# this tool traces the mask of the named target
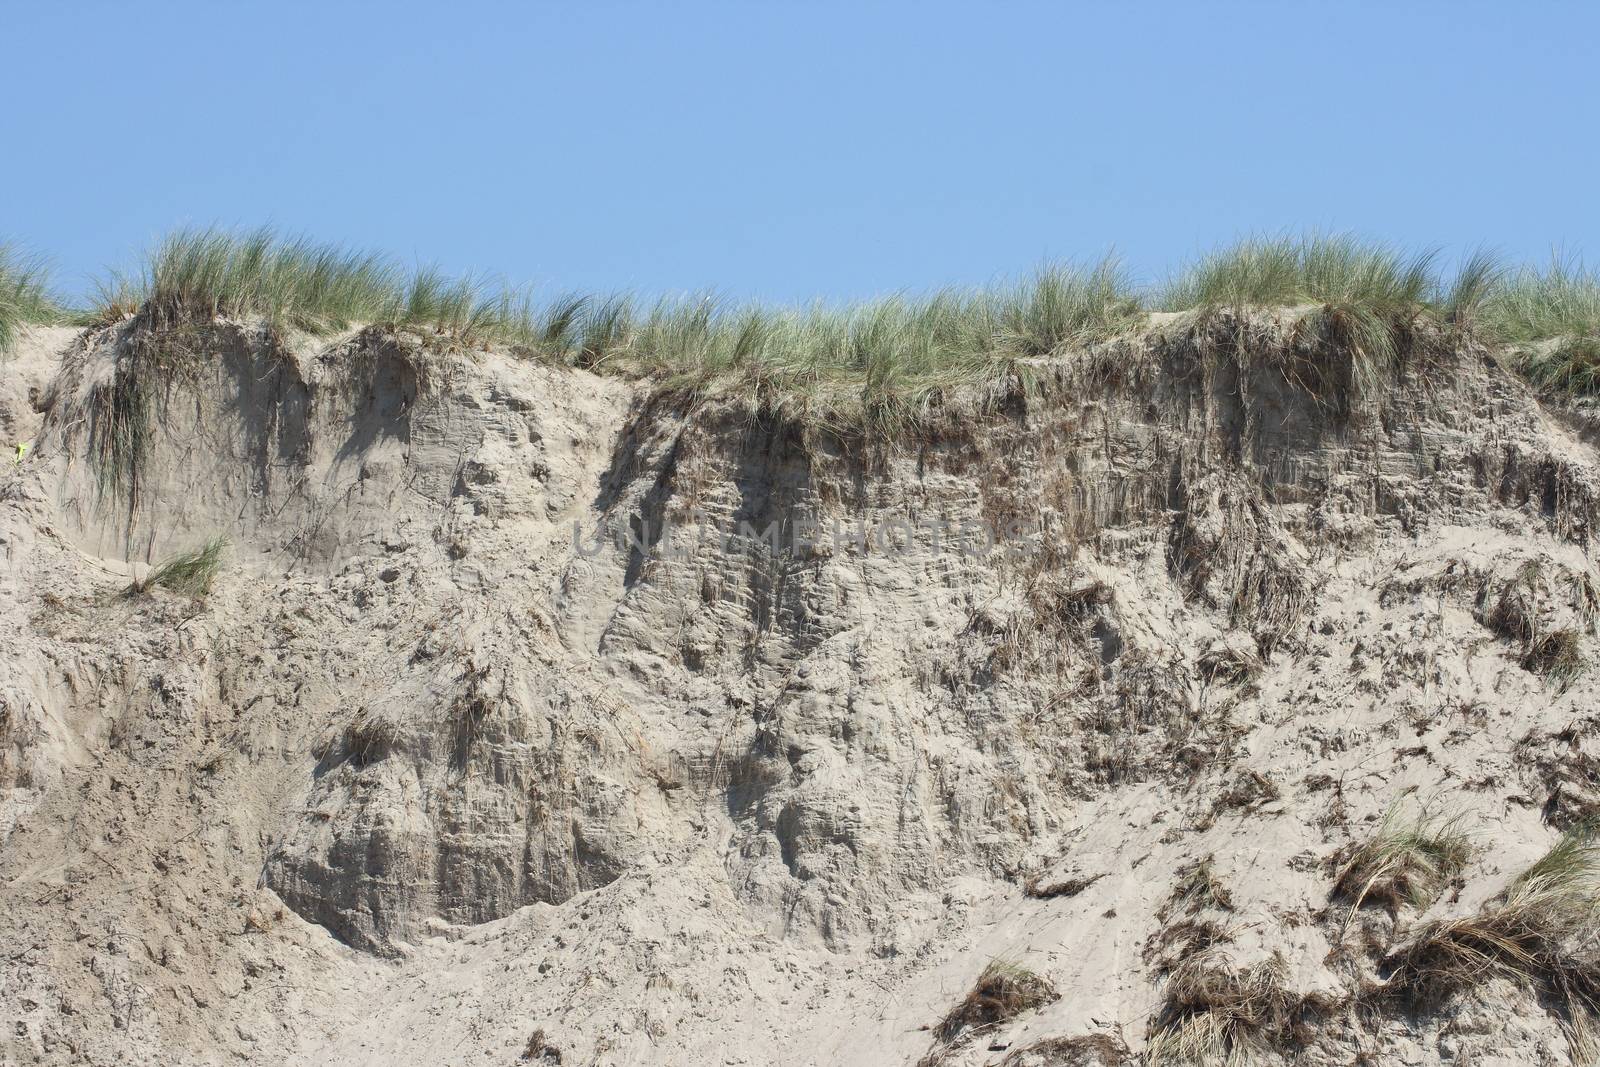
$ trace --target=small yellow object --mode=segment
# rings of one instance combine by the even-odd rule
[[[16,463],[20,464],[23,460],[30,449],[32,444],[31,440],[18,443],[16,447]]]

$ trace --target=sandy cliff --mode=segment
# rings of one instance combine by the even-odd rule
[[[984,391],[952,396],[903,439],[827,431],[793,416],[375,328],[315,341],[240,321],[156,331],[138,317],[88,331],[36,330],[0,372],[0,431],[38,443],[0,486],[0,1063],[1102,1064],[1235,1058],[1314,1063],[1572,1064],[1589,1054],[1587,1016],[1563,975],[1486,963],[1468,980],[1415,949],[1433,919],[1476,916],[1595,807],[1594,546],[1600,485],[1592,425],[1544,405],[1470,338],[1422,331],[1377,384],[1355,381],[1341,354],[1295,340],[1268,315],[1162,328],[1033,365]],[[1471,854],[1422,892],[1350,863],[1388,819],[1459,827]],[[224,534],[231,546],[210,595],[125,591],[161,561]]]

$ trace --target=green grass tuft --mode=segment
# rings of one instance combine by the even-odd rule
[[[626,295],[593,302],[567,297],[538,314],[531,344],[547,357],[589,368],[657,376],[702,394],[742,395],[752,401],[784,403],[823,423],[869,423],[890,433],[919,421],[950,389],[991,376],[1021,360],[1043,356],[1130,328],[1141,313],[1133,288],[1113,261],[1088,268],[1046,267],[1027,282],[999,292],[944,290],[925,297],[893,296],[861,304],[783,309],[729,305],[711,296],[662,301],[643,311]]]
[[[1436,1002],[1498,974],[1519,978],[1587,1010],[1600,1008],[1600,963],[1592,947],[1600,937],[1600,849],[1593,826],[1581,825],[1563,835],[1556,845],[1474,915],[1426,923],[1387,960],[1390,991],[1416,1001]]]
[[[388,325],[432,333],[467,346],[501,344],[534,358],[608,372],[654,376],[694,392],[741,396],[827,424],[870,424],[890,434],[916,424],[960,386],[1005,375],[1032,376],[1034,361],[1144,326],[1147,300],[1113,258],[1085,266],[1046,266],[1022,283],[983,290],[946,290],[923,296],[898,295],[861,303],[787,308],[731,305],[709,296],[640,304],[632,295],[566,296],[543,302],[480,277],[452,277],[431,268],[405,270],[387,257],[262,230],[184,229],[165,238],[136,273],[103,282],[90,322],[112,322],[142,308],[154,326],[259,316],[277,326],[325,334],[358,325]],[[1439,277],[1432,252],[1413,253],[1346,235],[1251,238],[1204,255],[1150,295],[1149,306],[1182,314],[1178,328],[1212,320],[1216,314],[1289,309],[1297,350],[1349,355],[1318,388],[1332,384],[1352,395],[1374,388],[1414,337],[1412,328],[1422,320],[1469,330],[1514,349],[1519,367],[1542,388],[1582,395],[1600,393],[1600,279],[1580,266],[1557,263],[1544,270],[1508,270],[1488,250],[1473,251],[1449,280]],[[0,251],[0,349],[19,323],[58,315],[37,265]]]
[[[1125,329],[1143,310],[1129,279],[1117,261],[1109,257],[1088,269],[1059,266],[1043,267],[1032,279],[1001,297],[998,315],[1003,345],[1020,354],[1028,356],[1047,356],[1069,345],[1098,339]]]
[[[1498,338],[1508,343],[1537,341],[1564,338],[1600,336],[1600,277],[1580,264],[1556,261],[1543,270],[1523,268],[1507,276],[1497,292],[1491,306],[1493,327]]]
[[[1474,850],[1458,819],[1421,817],[1414,821],[1401,820],[1396,809],[1389,810],[1375,834],[1350,853],[1337,878],[1333,894],[1350,902],[1352,914],[1370,899],[1380,903],[1394,916],[1404,904],[1423,910],[1433,903],[1446,884],[1460,873]]]
[[[25,253],[13,245],[0,243],[0,356],[8,354],[15,345],[19,329],[25,325],[54,322],[60,318],[61,310],[50,293],[48,269],[40,258]]]
[[[1485,307],[1485,319],[1495,341],[1514,348],[1518,368],[1538,387],[1575,396],[1591,396],[1600,390],[1600,276],[1578,264],[1555,261],[1542,271],[1525,268],[1508,275]]]
[[[169,589],[176,593],[196,599],[201,599],[208,595],[221,566],[222,558],[230,542],[226,536],[218,536],[207,541],[199,548],[175,555],[158,566],[144,580],[133,583],[127,591],[129,595],[143,594],[158,585]]]
[[[1419,318],[1434,314],[1440,289],[1433,271],[1434,253],[1405,253],[1385,245],[1342,235],[1248,239],[1204,256],[1169,282],[1158,298],[1162,310],[1186,313],[1186,321],[1203,321],[1226,311],[1239,318],[1263,309],[1295,309],[1292,327],[1325,348],[1341,350],[1349,356],[1349,388],[1359,394],[1370,394],[1401,353],[1402,337]]]
[[[1506,278],[1506,268],[1495,253],[1480,247],[1462,261],[1451,284],[1439,292],[1436,302],[1438,312],[1445,321],[1460,325],[1474,325],[1491,303],[1501,292]]]
[[[210,320],[220,316],[262,316],[276,324],[314,331],[337,330],[356,322],[385,321],[399,316],[402,283],[394,267],[380,257],[301,239],[282,239],[265,227],[239,236],[218,230],[181,230],[167,237],[149,258],[141,277],[124,286],[159,324]]]
[[[283,238],[267,227],[240,234],[212,229],[185,229],[166,237],[135,276],[118,275],[100,285],[94,320],[109,321],[142,307],[156,326],[210,321],[218,317],[261,317],[274,325],[319,333],[336,332],[357,324],[385,324],[429,330],[465,343],[526,343],[538,328],[533,304],[524,295],[491,286],[473,277],[451,278],[428,266],[408,273],[383,256],[301,238]]]
[[[1204,256],[1173,280],[1159,296],[1159,306],[1165,311],[1294,307],[1311,303],[1363,308],[1376,313],[1406,313],[1434,299],[1433,253],[1406,254],[1382,244],[1363,242],[1349,236],[1249,239]]]

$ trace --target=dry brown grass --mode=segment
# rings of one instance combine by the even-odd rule
[[[1525,670],[1553,680],[1563,685],[1568,684],[1584,670],[1586,663],[1578,631],[1574,628],[1566,627],[1543,634],[1528,644],[1520,663]]]
[[[1000,1062],[1000,1067],[1126,1067],[1135,1063],[1135,1058],[1121,1037],[1106,1032],[1069,1037],[1048,1038],[1010,1051]]]
[[[382,759],[401,746],[405,733],[399,718],[387,708],[367,706],[360,709],[345,730],[342,738],[344,755],[359,767]]]
[[[1240,685],[1252,681],[1262,673],[1264,665],[1260,657],[1253,652],[1223,646],[1211,649],[1201,655],[1197,661],[1197,668],[1208,683],[1215,685]]]
[[[1025,895],[1034,899],[1048,899],[1069,898],[1079,894],[1103,878],[1104,873],[1083,877],[1073,877],[1053,882],[1045,882],[1037,876],[1028,877],[1023,886]]]
[[[519,1062],[534,1062],[548,1064],[561,1064],[563,1055],[558,1047],[550,1043],[543,1028],[536,1028],[530,1036],[519,1058]]]
[[[1175,914],[1195,914],[1204,909],[1232,910],[1232,893],[1214,871],[1214,856],[1208,855],[1201,859],[1184,865],[1178,869],[1178,877],[1170,897],[1159,913],[1162,918]]]
[[[1435,819],[1423,816],[1414,821],[1404,821],[1392,808],[1372,837],[1349,850],[1335,881],[1333,897],[1350,903],[1352,914],[1369,901],[1380,904],[1394,917],[1405,904],[1420,909],[1428,907],[1451,880],[1457,877],[1474,850],[1460,827],[1460,818]]]
[[[1520,568],[1516,577],[1501,583],[1493,604],[1484,617],[1485,624],[1498,635],[1520,643],[1530,642],[1537,634],[1537,614],[1536,597],[1538,584],[1541,578],[1541,567],[1535,562],[1528,562]]]
[[[1318,1001],[1292,993],[1287,984],[1287,965],[1277,953],[1245,968],[1237,967],[1224,947],[1214,946],[1190,956],[1172,970],[1166,982],[1164,1008],[1154,1023],[1144,1062],[1154,1067],[1183,1064],[1226,1065],[1247,1063],[1254,1054],[1294,1043],[1304,1018],[1323,1009]]]
[[[933,1029],[937,1044],[923,1060],[924,1064],[936,1064],[950,1047],[980,1032],[995,1028],[1026,1011],[1034,1010],[1059,999],[1059,994],[1048,980],[1014,963],[995,959],[987,965],[972,989]]]
[[[1228,760],[1241,730],[1228,716],[1226,708],[1199,708],[1194,697],[1194,675],[1186,662],[1133,649],[1118,658],[1111,679],[1096,678],[1097,696],[1083,718],[1080,734],[1084,768],[1094,781],[1111,785],[1135,781],[1170,772],[1176,766],[1194,774]]]
[[[1590,571],[1577,571],[1568,573],[1566,582],[1570,603],[1582,622],[1585,631],[1592,634],[1596,632],[1596,623],[1600,616],[1600,586]]]
[[[1473,915],[1427,923],[1384,961],[1389,978],[1383,992],[1416,1003],[1436,1003],[1496,975],[1520,980],[1574,1007],[1592,1011],[1600,1002],[1600,850],[1591,824],[1568,831],[1548,853]]]
[[[1084,578],[1070,572],[1033,575],[1024,592],[1024,607],[1003,631],[991,657],[996,670],[1031,674],[1047,670],[1059,674],[1083,662],[1087,656],[1090,633],[1096,619],[1114,610],[1114,594],[1110,587],[1099,580]]]
[[[1558,731],[1531,730],[1518,743],[1514,751],[1515,761],[1545,794],[1542,810],[1544,822],[1563,832],[1600,816],[1600,716],[1591,714],[1575,718]]]
[[[1213,857],[1209,855],[1179,867],[1172,891],[1156,914],[1163,927],[1147,941],[1141,956],[1157,975],[1171,974],[1187,960],[1203,955],[1231,942],[1236,930],[1224,924],[1221,913],[1233,911],[1232,893],[1215,871]]]
[[[1529,561],[1520,568],[1516,577],[1501,584],[1493,603],[1483,615],[1484,623],[1497,634],[1520,645],[1522,649],[1520,663],[1524,669],[1556,682],[1564,688],[1588,666],[1582,650],[1582,635],[1576,626],[1549,628],[1542,621],[1538,604],[1548,588],[1543,566],[1538,561]],[[1587,573],[1568,576],[1568,596],[1573,608],[1586,628],[1593,632],[1597,600],[1593,580]]]
[[[1567,1040],[1570,1058],[1574,1067],[1591,1067],[1600,1062],[1600,1022],[1594,1010],[1581,1004],[1569,1004],[1568,1017],[1562,1023]]]
[[[1218,795],[1213,804],[1213,812],[1236,810],[1248,811],[1273,802],[1281,797],[1281,790],[1271,778],[1257,771],[1248,768],[1237,771],[1231,782]]]
[[[1249,630],[1263,655],[1269,655],[1279,642],[1299,628],[1313,603],[1313,592],[1303,567],[1293,558],[1287,538],[1261,499],[1246,486],[1226,483],[1190,486],[1184,507],[1173,526],[1169,546],[1169,560],[1189,599],[1199,599],[1225,612],[1232,624]]]

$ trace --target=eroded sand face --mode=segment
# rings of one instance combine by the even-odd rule
[[[1595,675],[1545,672],[1497,607],[1508,595],[1541,635],[1570,631],[1593,654],[1595,458],[1583,426],[1561,421],[1473,350],[1337,412],[1267,362],[1218,359],[1164,340],[1049,363],[1042,392],[890,449],[862,448],[713,404],[688,413],[640,385],[484,352],[443,354],[377,330],[277,344],[255,324],[218,324],[186,342],[205,357],[174,377],[130,361],[132,323],[96,332],[36,331],[0,373],[0,429],[38,440],[27,462],[0,475],[0,829],[1,1051],[14,1062],[577,1063],[1114,1063],[1176,1017],[1172,974],[1187,963],[1227,975],[1267,965],[1304,1015],[1305,1063],[1569,1063],[1566,1019],[1521,982],[1500,977],[1423,1009],[1355,995],[1385,982],[1383,956],[1430,916],[1472,914],[1600,800],[1590,779]],[[1452,886],[1396,914],[1330,901],[1342,847],[1367,839],[1388,809],[1457,815],[1480,847]],[[1043,979],[1056,997],[941,1038],[937,1028],[995,959]],[[223,532],[234,544],[210,597],[119,595],[146,566]],[[114,450],[118,385],[137,384],[150,431],[134,459]],[[933,534],[964,527],[1032,530],[1014,552],[972,554]],[[1191,893],[1200,868],[1218,892]]]

